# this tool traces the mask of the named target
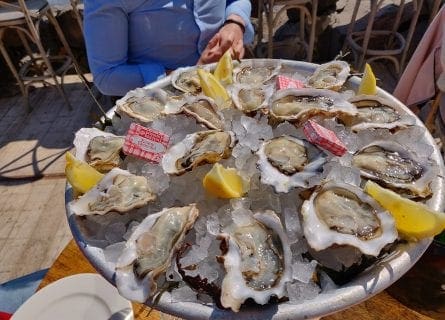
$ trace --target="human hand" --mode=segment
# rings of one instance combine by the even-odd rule
[[[205,64],[214,62],[218,61],[223,54],[229,49],[232,57],[232,58],[237,60],[241,59],[244,55],[243,32],[241,27],[234,23],[230,23],[223,26],[213,38],[211,39],[201,55],[200,59],[198,60],[197,64]]]

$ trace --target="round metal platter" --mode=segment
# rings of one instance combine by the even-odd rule
[[[431,243],[432,239],[425,239],[418,242],[412,242],[405,244],[400,244],[390,255],[376,263],[361,273],[346,284],[328,292],[321,293],[313,299],[297,304],[284,303],[249,306],[245,306],[237,313],[220,309],[213,305],[188,302],[178,302],[172,303],[168,291],[163,294],[155,309],[188,319],[290,319],[307,319],[321,317],[349,307],[365,300],[382,291],[396,281],[414,265]],[[114,270],[112,265],[105,260],[102,248],[95,247],[88,244],[76,217],[69,210],[67,205],[67,215],[73,236],[86,257],[98,271],[110,282],[114,284]],[[432,183],[433,196],[426,202],[433,210],[443,211],[445,202],[444,187],[444,164],[439,150],[429,132],[425,130],[425,142],[434,148],[431,158],[438,164],[439,173]],[[283,67],[293,69],[300,72],[309,74],[313,72],[317,65],[303,62],[284,60],[275,60],[282,63]],[[393,96],[379,88],[377,95],[393,101],[406,113],[415,117],[411,111]],[[146,86],[146,88],[163,88],[170,85],[170,76]],[[357,89],[360,82],[360,78],[353,77],[347,82],[352,89]],[[71,187],[67,185],[65,197],[65,204],[71,201],[73,196]],[[422,122],[416,117],[416,125],[424,127]],[[112,116],[114,108],[107,115]]]

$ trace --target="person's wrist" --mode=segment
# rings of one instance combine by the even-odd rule
[[[244,24],[236,20],[229,18],[225,20],[222,26],[222,27],[230,24],[237,25],[239,27],[243,34],[245,33],[245,28]]]

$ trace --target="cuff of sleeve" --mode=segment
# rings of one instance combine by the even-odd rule
[[[156,63],[145,63],[143,64],[139,64],[138,66],[145,85],[160,79],[166,76],[166,71],[164,67],[160,64]]]

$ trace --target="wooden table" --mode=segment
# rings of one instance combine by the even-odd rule
[[[337,313],[323,318],[323,320],[345,320],[349,319],[354,320],[394,320],[398,319],[402,320],[430,320],[432,319],[413,310],[402,304],[385,292],[383,292],[360,304],[343,311]],[[83,255],[73,239],[59,256],[41,283],[38,289],[42,288],[51,283],[67,276],[82,273],[96,273],[96,271]],[[166,314],[137,303],[133,303],[133,308],[136,320],[158,320],[162,319],[169,320],[180,320],[180,319]]]

